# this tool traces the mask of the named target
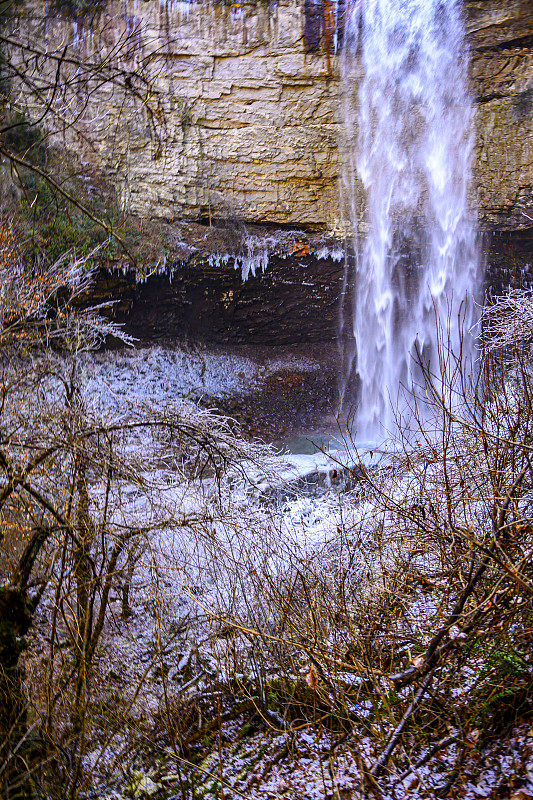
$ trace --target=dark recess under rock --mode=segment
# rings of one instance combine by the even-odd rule
[[[91,302],[115,301],[111,313],[116,320],[124,323],[126,331],[144,342],[166,341],[190,339],[221,344],[248,344],[266,346],[280,346],[334,342],[338,339],[341,299],[344,290],[345,308],[350,314],[350,301],[353,294],[353,275],[344,288],[344,262],[330,258],[319,259],[312,253],[284,257],[271,255],[267,269],[243,281],[240,270],[235,270],[232,259],[224,266],[213,266],[205,252],[168,268],[168,274],[151,274],[140,282],[133,271],[127,272],[100,270]],[[533,227],[519,232],[497,232],[483,235],[481,243],[482,259],[485,265],[485,288],[493,294],[501,294],[508,288],[529,287],[533,280]]]
[[[133,272],[124,274],[101,271],[97,280],[93,299],[118,301],[113,308],[113,318],[124,323],[127,332],[143,341],[152,341],[188,338],[223,344],[253,344],[277,346],[304,343],[330,342],[335,340],[338,328],[339,300],[343,283],[343,264],[329,259],[318,260],[311,256],[295,259],[283,259],[273,256],[265,272],[242,281],[240,270],[234,270],[231,262],[223,267],[210,266],[206,259],[192,264],[178,265],[172,275],[155,274],[138,283]]]

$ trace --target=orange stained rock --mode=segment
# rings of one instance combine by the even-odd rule
[[[289,244],[289,255],[293,255],[301,257],[309,255],[310,251],[309,243],[301,241],[295,240]]]

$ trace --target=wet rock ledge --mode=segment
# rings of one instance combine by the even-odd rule
[[[165,257],[150,265],[110,264],[99,272],[91,302],[116,301],[111,311],[116,320],[125,324],[126,330],[143,341],[169,340],[186,338],[222,344],[285,345],[334,341],[338,337],[340,301],[344,291],[344,250],[339,242],[318,234],[253,226],[242,227],[235,224],[203,225],[191,222],[169,227],[166,236]]]
[[[219,344],[278,346],[340,342],[341,347],[350,347],[350,324],[341,325],[342,308],[345,320],[349,320],[354,287],[353,259],[346,259],[342,242],[316,233],[223,223],[207,225],[190,222],[167,228],[164,234],[158,228],[157,237],[164,242],[164,256],[158,260],[140,265],[112,263],[101,269],[90,302],[115,301],[109,312],[124,325],[127,331],[144,342],[190,339]],[[521,231],[484,233],[480,238],[480,252],[485,271],[485,288],[496,295],[511,287],[525,287],[533,284],[533,225]]]

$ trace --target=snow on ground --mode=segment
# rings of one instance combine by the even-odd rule
[[[315,496],[296,493],[266,502],[262,493],[245,491],[234,483],[221,497],[212,481],[176,482],[161,489],[155,505],[173,514],[176,524],[155,530],[139,549],[131,590],[132,618],[121,619],[119,590],[111,599],[113,625],[105,631],[101,661],[103,697],[116,708],[118,696],[133,723],[139,727],[162,712],[165,697],[182,704],[198,696],[199,701],[213,692],[213,681],[231,682],[235,678],[227,662],[227,643],[222,622],[218,626],[208,613],[223,614],[227,609],[244,619],[247,607],[252,607],[252,620],[261,601],[261,587],[254,572],[283,575],[296,563],[308,566],[317,561],[326,572],[339,558],[334,546],[342,525],[352,526],[355,516],[370,512],[366,505],[345,507],[341,497],[332,487]],[[243,719],[223,724],[225,738],[221,753],[214,749],[195,767],[195,798],[214,798],[221,795],[216,783],[222,778],[225,798],[289,798],[296,800],[343,797],[359,778],[355,757],[348,747],[336,748],[333,738],[323,731],[297,731],[289,735],[268,730],[242,735]],[[100,800],[165,796],[168,790],[180,791],[175,752],[170,751],[150,768],[132,760],[128,774],[121,773],[120,763],[129,762],[130,743],[120,736],[106,735],[85,757],[84,764],[92,773]],[[112,523],[122,528],[152,519],[152,503],[138,489],[124,487]],[[40,614],[51,614],[54,600],[45,597]],[[92,501],[97,504],[102,498],[97,488]],[[252,674],[240,676],[244,682],[254,679]],[[294,678],[304,682],[305,673]],[[163,692],[163,674],[168,684]]]
[[[261,631],[275,630],[273,612],[265,602],[266,581],[289,583],[293,574],[314,575],[326,586],[349,560],[351,591],[374,570],[375,507],[353,481],[358,459],[337,451],[306,456],[278,455],[266,447],[247,460],[245,453],[219,484],[211,476],[191,481],[177,470],[156,468],[135,485],[122,484],[114,498],[116,510],[109,523],[121,531],[140,524],[151,528],[149,534],[140,538],[130,592],[131,618],[122,618],[120,580],[111,599],[111,621],[104,633],[100,658],[102,705],[124,713],[150,744],[158,748],[158,720],[168,724],[168,701],[179,710],[188,703],[208,703],[219,697],[224,715],[229,713],[228,688],[236,681],[245,691],[258,683],[253,660],[245,660],[255,647],[244,636],[236,646],[227,619]],[[245,731],[247,715],[225,721],[214,732],[223,738],[205,743],[200,763],[184,765],[196,783],[192,796],[199,798],[288,798],[292,800],[365,797],[360,766],[370,765],[376,756],[363,732],[355,744],[337,740],[318,725],[286,732],[281,718],[258,701],[259,730]],[[84,364],[87,395],[94,398],[94,409],[109,417],[126,415],[135,404],[167,405],[194,414],[194,402],[204,394],[219,397],[246,390],[269,370],[278,370],[280,361],[273,359],[265,366],[248,358],[152,348],[135,353],[121,352],[87,356]],[[109,736],[103,721],[102,735],[85,757],[86,767],[92,770],[98,798],[182,797],[178,772],[180,754],[163,745],[158,759],[148,764],[130,757],[131,742],[121,733]],[[487,750],[465,774],[460,796],[465,798],[506,796],[518,800],[533,797],[533,779],[523,758],[520,781],[505,794],[494,794],[494,787],[506,785],[505,761],[533,751],[531,731],[522,730],[501,745],[501,752]],[[425,765],[402,777],[383,781],[383,799],[430,798],[441,777]],[[416,633],[424,622],[441,614],[431,594],[410,605],[404,624]],[[412,494],[413,475],[401,468],[391,484],[391,499],[398,503]],[[301,652],[294,657],[294,681],[304,685],[308,666]],[[94,508],[104,501],[105,489],[96,480],[90,489]],[[44,618],[53,611],[53,595],[43,598],[40,613]],[[275,680],[275,666],[262,663],[262,681]],[[441,766],[452,768],[454,751],[450,747]],[[229,655],[232,650],[243,671],[238,673]],[[367,712],[360,705],[357,716],[363,721]],[[439,484],[429,467],[425,477]]]
[[[88,397],[96,398],[96,404],[120,404],[124,401],[161,404],[172,403],[181,398],[198,400],[205,396],[223,399],[238,395],[253,394],[264,379],[282,369],[317,370],[319,365],[316,359],[293,355],[255,358],[230,352],[206,350],[176,346],[171,348],[151,347],[132,350],[126,349],[87,354],[83,357],[84,383]]]

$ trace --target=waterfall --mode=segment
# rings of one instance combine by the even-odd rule
[[[462,349],[465,356],[472,347],[471,328],[475,320],[475,298],[479,282],[475,224],[468,207],[473,142],[472,103],[467,84],[467,52],[460,0],[352,0],[346,11],[342,64],[343,106],[346,138],[344,145],[343,205],[353,244],[356,279],[353,324],[360,391],[357,415],[357,439],[377,443],[394,432],[397,414],[405,417],[417,396],[418,415],[424,414],[422,380],[417,360],[428,364],[438,387],[443,357],[453,363]]]

